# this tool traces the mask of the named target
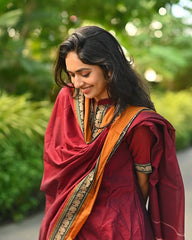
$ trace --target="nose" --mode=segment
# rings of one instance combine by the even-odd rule
[[[75,75],[75,77],[73,79],[73,84],[75,88],[79,88],[83,86],[83,82],[80,76]]]

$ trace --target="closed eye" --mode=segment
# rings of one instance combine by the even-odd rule
[[[86,78],[87,77],[89,77],[90,73],[91,72],[84,74],[81,75]]]
[[[70,78],[75,76],[75,74],[70,72],[67,72],[67,73],[69,77]]]
[[[90,69],[89,69],[84,68],[80,69],[74,72],[68,71],[67,72],[67,73],[70,78],[74,78],[76,76],[74,75],[79,75],[86,78],[89,77],[90,73],[91,73]]]

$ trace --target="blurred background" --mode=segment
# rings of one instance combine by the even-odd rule
[[[0,224],[21,220],[33,213],[41,211],[44,207],[44,195],[39,191],[43,170],[42,156],[43,152],[43,137],[54,102],[59,90],[54,83],[53,74],[58,45],[76,28],[83,25],[98,25],[111,32],[119,41],[128,57],[134,57],[134,67],[145,81],[149,83],[152,99],[156,106],[157,111],[169,120],[176,129],[176,147],[178,151],[188,148],[192,143],[192,29],[192,1],[188,0],[92,0],[40,0],[0,0]]]

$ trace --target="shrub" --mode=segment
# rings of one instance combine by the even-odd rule
[[[51,110],[51,105],[47,102],[32,103],[28,100],[29,96],[27,95],[16,97],[3,94],[0,99],[0,107],[1,111],[0,118],[0,183],[0,222],[8,220],[19,220],[29,213],[37,210],[41,206],[44,201],[43,195],[39,190],[41,180],[43,171],[43,164],[42,160],[43,148],[43,137]]]
[[[182,91],[178,92],[165,92],[167,93],[154,92],[152,95],[152,100],[154,101],[157,111],[158,112],[168,120],[169,120],[176,130],[176,150],[180,150],[184,148],[189,147],[192,142],[192,103],[192,96],[191,91]]]

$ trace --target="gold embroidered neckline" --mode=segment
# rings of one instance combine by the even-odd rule
[[[109,104],[103,105],[100,104],[96,106],[96,110],[94,112],[94,105],[93,101],[91,101],[89,115],[89,123],[91,127],[92,133],[92,139],[94,139],[96,137],[97,133],[102,121],[105,114],[110,105]]]

